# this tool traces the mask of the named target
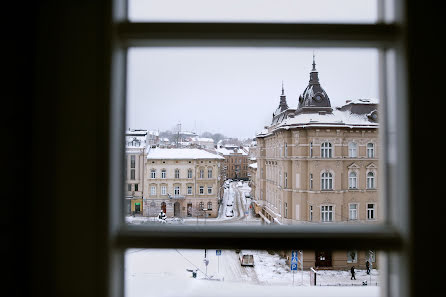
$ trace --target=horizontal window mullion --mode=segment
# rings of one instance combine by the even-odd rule
[[[402,249],[403,240],[397,232],[386,226],[330,226],[317,225],[313,226],[270,226],[266,227],[242,226],[234,226],[230,228],[222,226],[181,226],[177,227],[147,226],[134,226],[124,227],[115,235],[114,242],[116,248],[214,248],[231,249],[238,248],[261,249],[298,249],[335,249],[340,250],[353,248],[357,249],[398,250]]]
[[[201,46],[205,45],[228,46],[305,46],[305,43],[311,42],[311,46],[334,46],[393,46],[395,42],[401,40],[401,28],[395,24],[284,24],[220,23],[139,23],[123,22],[116,24],[116,33],[119,40],[130,46],[142,46],[156,42],[161,46]]]

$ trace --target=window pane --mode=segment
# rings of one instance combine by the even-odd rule
[[[288,225],[307,223],[379,223],[377,210],[382,210],[378,203],[379,161],[368,157],[367,144],[374,143],[375,157],[380,155],[377,112],[378,108],[378,53],[376,49],[358,49],[240,48],[158,48],[130,48],[128,54],[128,78],[126,107],[128,132],[141,135],[141,141],[150,144],[137,151],[134,147],[125,147],[135,155],[136,183],[141,184],[137,197],[125,199],[140,199],[142,219],[150,223],[157,217],[162,203],[166,203],[166,221],[175,224],[203,224],[206,217],[206,224],[236,224],[267,225],[271,224]],[[205,206],[212,201],[212,213],[201,212],[200,202]],[[358,203],[357,213],[349,215],[349,203]],[[160,189],[155,196],[150,194],[150,186],[153,182]],[[367,203],[376,203],[373,215],[366,207]],[[307,199],[308,206],[300,205],[296,202]],[[162,196],[161,184],[165,185],[167,194]],[[351,158],[352,146],[357,157]]]
[[[352,23],[374,23],[377,19],[377,0],[336,0],[314,0],[310,1],[302,0],[229,0],[222,1],[218,0],[129,0],[129,17],[131,21],[162,21],[185,22],[203,21],[208,22],[212,21],[219,22],[299,22],[312,23],[316,22],[331,23],[347,22]]]

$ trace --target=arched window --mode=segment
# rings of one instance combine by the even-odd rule
[[[190,178],[192,178],[192,169],[188,169],[187,177]]]
[[[367,188],[370,189],[375,189],[375,174],[372,172],[368,172],[367,175]]]
[[[374,158],[375,156],[375,154],[374,143],[368,143],[367,146],[367,157],[370,158]]]
[[[200,179],[203,179],[204,177],[204,169],[200,169]]]
[[[353,158],[357,157],[357,144],[354,142],[350,142],[348,145],[348,151],[349,157]]]
[[[353,172],[353,171],[349,173],[349,178],[348,182],[350,190],[351,189],[357,189],[357,176],[356,172]]]
[[[332,173],[328,172],[324,172],[322,175],[321,180],[321,189],[324,190],[332,190],[333,188],[333,178]]]
[[[321,146],[321,157],[324,158],[332,158],[333,155],[332,150],[332,144],[328,142],[323,142]]]
[[[151,169],[151,178],[154,179],[156,178],[156,170],[155,169]]]
[[[209,168],[208,171],[208,178],[212,178],[212,168]]]
[[[207,204],[207,208],[208,210],[212,210],[212,202],[208,202]]]
[[[202,210],[204,209],[204,204],[205,203],[201,202],[199,204],[199,209]]]

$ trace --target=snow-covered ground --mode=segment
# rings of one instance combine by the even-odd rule
[[[247,182],[238,182],[234,182],[228,183],[229,187],[224,190],[222,204],[219,206],[218,217],[216,218],[189,217],[185,218],[166,218],[166,224],[218,224],[222,223],[229,224],[261,224],[261,219],[253,216],[253,209],[249,207],[251,206],[251,199],[245,197],[245,194],[249,194],[251,190]],[[132,224],[159,223],[158,218],[152,217],[136,216],[138,217],[126,216],[126,223]],[[227,216],[228,211],[233,209],[233,216]],[[233,206],[228,206],[229,204]]]
[[[284,259],[276,254],[270,254],[265,251],[250,251],[242,250],[241,252],[254,254],[255,267],[242,267],[238,259],[239,254],[231,250],[223,250],[221,256],[216,256],[216,250],[207,250],[208,266],[204,262],[205,250],[147,249],[132,249],[127,251],[125,261],[126,297],[153,296],[278,296],[379,296],[379,288],[375,285],[362,286],[362,282],[366,280],[376,284],[378,276],[377,270],[373,270],[371,276],[367,275],[362,270],[357,271],[357,281],[350,281],[350,274],[346,271],[319,271],[318,278],[318,287],[310,286],[310,271],[295,272],[293,285],[293,275]],[[192,278],[192,274],[189,270],[197,270],[197,278]]]

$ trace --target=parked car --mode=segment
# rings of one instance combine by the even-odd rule
[[[233,217],[234,215],[233,210],[231,209],[226,211],[226,216],[229,217]]]
[[[241,266],[254,266],[254,256],[252,254],[244,253],[240,253],[239,256],[239,258]]]
[[[233,205],[233,201],[228,201],[227,204],[228,207],[232,207]]]
[[[249,193],[245,193],[245,198],[250,198],[251,197]]]

